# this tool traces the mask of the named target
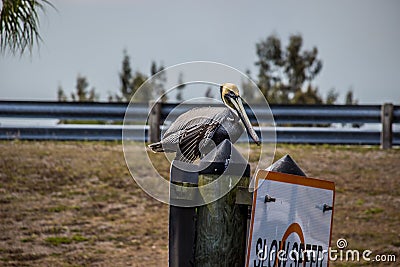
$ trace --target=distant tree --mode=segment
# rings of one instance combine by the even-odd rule
[[[145,82],[148,77],[137,70],[133,75],[132,72],[130,57],[125,49],[123,52],[123,58],[122,63],[121,70],[119,74],[120,86],[120,93],[114,94],[109,94],[108,99],[109,102],[115,102],[130,101],[133,96],[144,82]],[[141,92],[136,98],[135,100],[146,102],[151,99],[151,95],[146,92]]]
[[[99,100],[99,96],[96,92],[94,87],[93,87],[89,90],[88,91],[89,84],[86,78],[87,77],[82,76],[78,74],[76,82],[75,92],[70,93],[71,99],[71,101],[76,102],[92,102],[97,101]],[[61,85],[59,85],[57,91],[57,97],[58,101],[63,102],[69,101],[68,100],[68,98],[64,90]]]
[[[41,41],[41,37],[39,33],[39,11],[44,11],[46,6],[54,7],[49,1],[45,0],[2,0],[2,6],[0,14],[0,49],[2,53],[8,50],[13,54],[19,53],[22,55],[27,48],[31,53],[35,43],[39,43]]]
[[[138,90],[143,84],[147,79],[147,76],[138,71],[137,71],[133,77],[131,83],[131,89],[133,93],[136,93]],[[147,102],[151,100],[152,98],[152,88],[147,86],[143,88],[137,96],[135,100],[142,102]]]
[[[289,101],[292,103],[301,104],[323,104],[323,101],[321,97],[318,92],[318,88],[314,88],[309,84],[307,87],[306,91],[304,92],[301,90],[296,90],[296,91],[293,98]]]
[[[212,92],[212,88],[210,87],[208,87],[205,93],[205,97],[209,98],[213,98],[214,96]]]
[[[326,98],[325,103],[326,104],[330,105],[335,104],[339,96],[339,93],[334,90],[336,89],[332,89],[330,90],[329,90]]]
[[[152,77],[153,75],[153,87],[155,95],[154,97],[157,98],[161,97],[161,102],[166,102],[168,99],[164,86],[166,81],[166,78],[165,73],[161,72],[164,70],[164,67],[161,63],[158,67],[155,61],[153,61],[152,60],[150,73]]]
[[[358,100],[356,99],[354,99],[353,92],[354,91],[350,88],[347,92],[345,98],[345,104],[348,105],[358,105]],[[364,124],[360,124],[354,123],[350,125],[354,128],[359,128]],[[343,126],[347,124],[342,124]]]
[[[73,102],[92,102],[97,101],[99,97],[98,96],[95,92],[95,88],[93,87],[89,90],[88,91],[89,84],[85,76],[78,75],[77,77],[76,86],[76,91],[75,93],[71,93],[71,98]]]
[[[166,103],[168,100],[168,96],[165,91],[166,90],[162,90],[161,93],[161,101],[162,103]]]
[[[109,91],[109,94],[107,98],[108,100],[108,102],[114,102],[114,97]]]
[[[251,82],[247,79],[241,81],[241,93],[240,91],[242,98],[248,103],[252,103],[255,98],[253,86]],[[251,74],[250,70],[246,69],[246,74],[250,79],[251,81]]]
[[[183,82],[183,75],[184,74],[180,73],[178,79],[178,85],[176,89],[177,89],[176,100],[179,102],[183,100],[182,93],[182,91],[186,85]]]
[[[122,97],[126,99],[125,100],[129,101],[132,95],[132,89],[131,85],[132,77],[132,70],[130,64],[130,58],[125,49],[123,52],[122,70],[119,74],[120,82],[120,90],[122,94]]]
[[[353,92],[353,90],[351,89],[346,93],[345,100],[345,104],[348,105],[356,105],[358,104],[358,100],[354,99]]]
[[[150,73],[152,77],[154,75],[163,69],[163,68],[162,64],[160,67],[157,67],[157,63],[154,61],[151,62]]]
[[[57,92],[57,98],[59,102],[66,102],[68,100],[66,95],[61,85],[59,85]]]
[[[109,92],[108,95],[109,93],[107,100],[108,98],[108,102],[122,102],[124,101],[124,97],[118,94],[113,93]]]
[[[322,61],[316,57],[319,55],[316,46],[309,50],[302,51],[303,40],[301,35],[294,35],[290,36],[288,46],[283,50],[281,46],[281,41],[277,36],[271,35],[266,39],[256,44],[256,51],[258,59],[255,64],[259,67],[258,80],[258,85],[264,95],[270,103],[322,103],[323,101],[316,88],[312,87],[311,82],[319,73],[322,68]],[[307,82],[309,83],[303,92],[303,86]]]

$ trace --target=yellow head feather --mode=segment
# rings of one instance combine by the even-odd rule
[[[221,93],[223,97],[226,93],[232,92],[236,95],[239,96],[239,90],[237,86],[235,84],[231,83],[225,83],[221,85],[222,89]]]

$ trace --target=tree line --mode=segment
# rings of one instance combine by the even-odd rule
[[[329,90],[326,97],[321,96],[317,87],[311,83],[321,71],[323,66],[322,60],[318,56],[318,49],[314,47],[308,50],[303,49],[303,37],[299,34],[291,35],[287,46],[283,47],[280,39],[274,33],[256,44],[257,61],[254,63],[258,70],[256,78],[254,78],[248,69],[245,74],[251,79],[255,80],[263,95],[271,104],[334,104],[338,101],[339,93],[333,89]],[[150,69],[149,76],[139,70],[133,71],[131,65],[131,59],[126,50],[124,50],[119,77],[120,85],[117,93],[109,93],[108,98],[108,102],[122,102],[129,101],[143,83],[151,76],[163,70],[164,66],[153,61]],[[94,88],[89,89],[89,84],[86,77],[79,75],[77,77],[75,91],[68,97],[61,86],[59,86],[57,95],[59,101],[97,101],[99,97]],[[165,102],[168,100],[173,101],[182,101],[182,91],[185,85],[177,87],[178,91],[174,99],[168,99],[165,93],[163,86],[166,78],[158,74],[152,86],[142,91],[138,100],[145,102],[151,100],[155,96],[163,96],[161,100]],[[245,99],[251,100],[255,97],[251,90],[246,90],[251,86],[244,81],[241,86]],[[345,104],[357,104],[357,100],[354,99],[352,90],[349,90],[345,97]],[[205,96],[210,96],[210,90],[207,90]],[[182,81],[182,73],[178,81]]]
[[[130,61],[130,57],[125,49],[123,52],[123,57],[121,69],[119,73],[120,86],[117,93],[108,92],[108,102],[129,102],[132,96],[136,93],[139,88],[149,77],[149,76],[140,71],[133,72]],[[85,76],[78,74],[76,81],[76,85],[73,91],[68,95],[60,84],[58,87],[57,94],[58,101],[67,102],[65,101],[84,102],[93,102],[99,100],[99,94],[96,92],[94,87],[90,88],[88,80]],[[139,100],[145,102],[153,99],[153,95],[164,95],[165,91],[163,85],[166,76],[158,75],[154,82],[152,88],[155,92],[149,91],[151,90],[143,91]],[[149,75],[152,76],[164,70],[164,66],[153,61],[151,64],[150,73]],[[166,96],[164,96],[163,101],[167,100]]]

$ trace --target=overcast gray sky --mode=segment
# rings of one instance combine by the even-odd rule
[[[118,73],[121,67],[123,49],[127,50],[132,60],[132,68],[149,74],[151,60],[163,62],[165,66],[196,60],[208,60],[227,64],[244,72],[248,67],[255,77],[255,43],[275,32],[286,46],[289,34],[302,33],[306,50],[316,45],[324,65],[322,71],[315,82],[323,96],[333,87],[340,93],[340,102],[343,102],[346,91],[351,88],[361,103],[373,103],[380,104],[384,102],[400,103],[400,1],[261,1],[203,1],[199,2],[179,1],[148,1],[50,0],[56,7],[58,11],[47,8],[46,15],[41,16],[41,34],[44,41],[39,50],[35,49],[32,56],[26,55],[22,57],[7,55],[0,55],[0,99],[37,99],[55,100],[58,84],[68,93],[74,89],[78,73],[87,77],[90,85],[95,87],[102,100],[106,99],[109,92],[117,92],[119,87]]]

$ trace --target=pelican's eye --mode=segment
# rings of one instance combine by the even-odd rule
[[[233,91],[229,91],[226,95],[228,98],[228,99],[232,98],[233,99],[237,99],[238,97]]]
[[[237,95],[232,92],[230,92],[225,95],[226,104],[233,109],[235,109],[235,105],[231,102],[233,101],[237,101],[235,100],[239,97]]]

